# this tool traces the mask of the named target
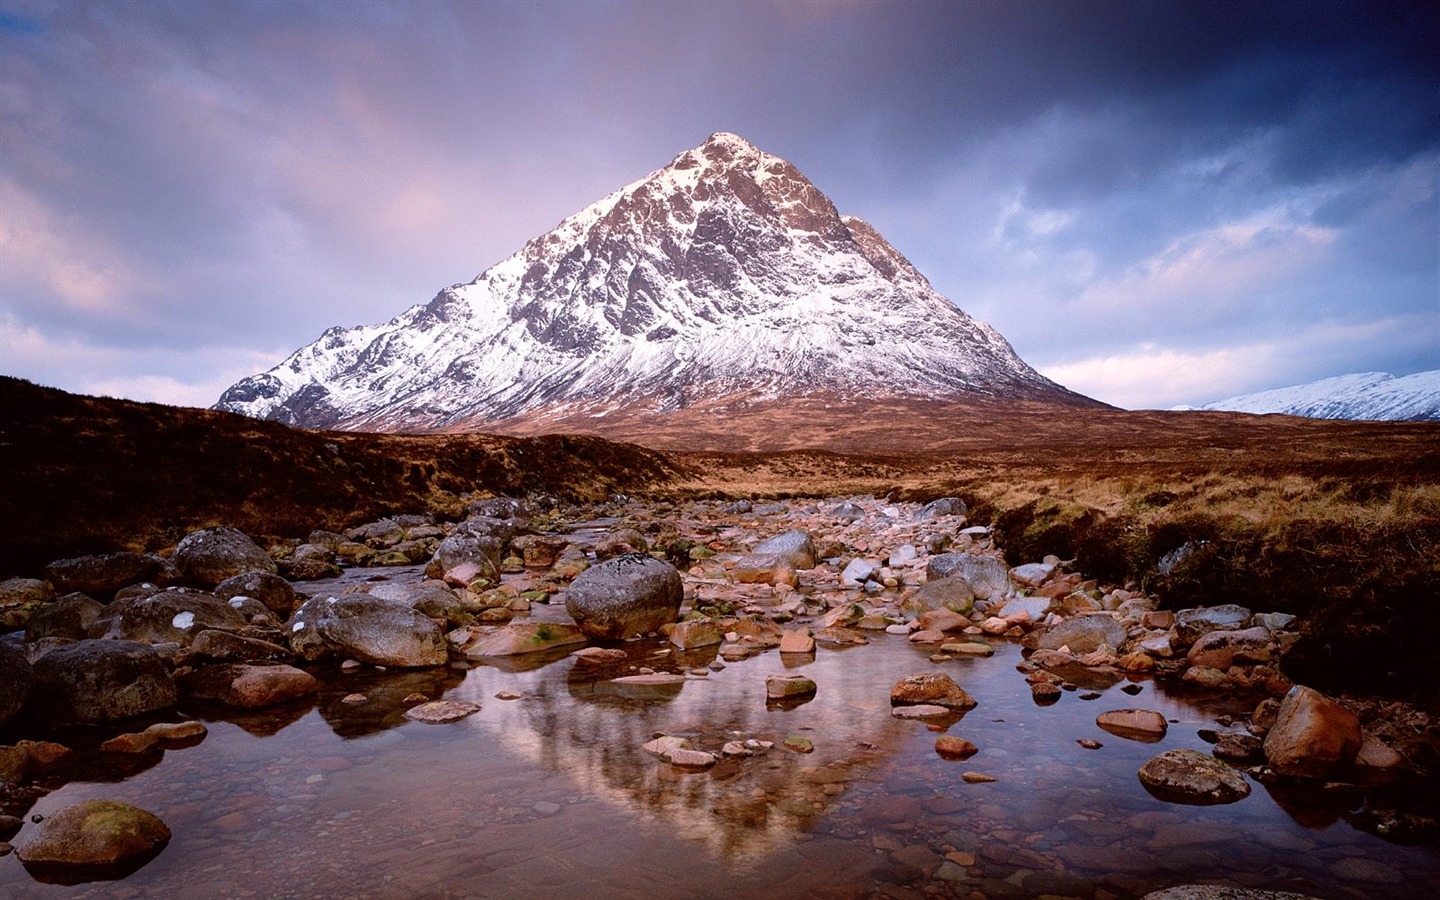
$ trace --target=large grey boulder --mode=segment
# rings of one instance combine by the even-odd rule
[[[290,618],[296,604],[297,594],[290,582],[276,574],[260,571],[253,571],[234,576],[223,581],[214,588],[214,596],[227,601],[240,596],[249,597],[258,601],[282,620]]]
[[[921,612],[944,609],[963,614],[968,614],[974,606],[974,592],[969,582],[960,576],[951,576],[930,581],[920,587],[908,599],[906,607]]]
[[[170,674],[159,654],[150,645],[124,640],[100,640],[90,639],[54,648],[33,663],[35,681],[29,707],[52,724],[87,723],[113,721],[167,708],[175,704],[176,689]]]
[[[318,596],[301,605],[287,626],[292,648],[302,659],[315,660],[334,655],[352,658],[372,664],[393,667],[422,667],[443,665],[448,659],[443,630],[428,617],[402,603],[358,593],[342,597]]]
[[[566,592],[566,610],[589,639],[617,640],[654,631],[677,618],[683,595],[683,585],[678,573],[670,564],[642,554],[627,554],[599,563],[576,577]]]
[[[795,530],[780,534],[760,542],[751,552],[755,555],[779,555],[795,569],[810,569],[816,565],[816,550],[810,535],[805,531]]]
[[[976,598],[986,600],[1003,596],[1011,590],[1009,568],[1000,559],[966,553],[946,553],[930,557],[926,569],[927,582],[957,576],[964,578],[969,583]]]
[[[914,521],[926,521],[943,516],[963,516],[968,514],[968,505],[960,498],[951,497],[938,499],[930,502],[920,509],[914,517]]]
[[[196,634],[207,629],[236,632],[249,624],[240,611],[211,594],[185,589],[171,589],[150,595],[117,600],[105,607],[90,627],[88,636],[92,638],[120,639],[153,644],[172,642],[188,646]]]
[[[173,560],[187,581],[206,587],[213,587],[234,576],[254,571],[274,574],[278,571],[276,565],[263,549],[241,531],[232,527],[220,526],[190,533],[178,544]]]
[[[1252,615],[1250,609],[1234,604],[1225,604],[1212,607],[1185,609],[1177,612],[1173,631],[1175,643],[1180,646],[1188,646],[1209,632],[1222,630],[1229,631],[1245,629]]]
[[[465,601],[442,581],[428,580],[420,583],[377,583],[363,585],[363,592],[375,597],[404,604],[428,617],[456,621],[464,619],[468,612]]]
[[[478,580],[484,580],[493,584],[499,582],[502,543],[496,536],[476,532],[464,526],[470,523],[464,523],[440,543],[425,573],[428,578],[440,579],[453,586],[466,587]]]
[[[1126,629],[1109,613],[1095,613],[1081,614],[1035,630],[1025,636],[1022,643],[1026,648],[1052,650],[1068,647],[1071,653],[1078,655],[1092,652],[1103,647],[1118,652],[1126,638]]]
[[[32,689],[34,677],[31,665],[22,649],[6,641],[0,641],[0,725],[4,725],[17,715],[24,706]]]
[[[164,568],[164,561],[156,557],[130,552],[116,552],[59,560],[49,564],[44,569],[46,577],[59,593],[81,592],[96,598],[108,599],[120,589],[129,585],[155,579]]]
[[[71,593],[33,615],[27,623],[25,641],[31,643],[47,637],[80,640],[88,636],[90,628],[105,608],[101,603],[81,593]]]

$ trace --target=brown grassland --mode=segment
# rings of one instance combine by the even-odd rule
[[[913,501],[957,494],[971,504],[973,521],[993,524],[1012,563],[1057,554],[1093,577],[1155,589],[1170,607],[1228,602],[1301,614],[1303,639],[1285,660],[1292,677],[1321,686],[1434,698],[1440,660],[1433,647],[1440,634],[1440,423],[1362,423],[1220,413],[1133,412],[1052,406],[824,401],[681,410],[665,416],[628,415],[562,423],[570,435],[387,435],[302,431],[221,413],[76,396],[0,377],[0,522],[0,576],[33,575],[52,558],[119,548],[154,550],[172,546],[190,527],[230,523],[258,537],[302,537],[312,528],[338,528],[400,511],[460,515],[462,493],[546,494],[576,502],[598,502],[615,493],[653,499],[818,497],[860,493]],[[1186,544],[1194,551],[1162,574],[1160,559]],[[510,423],[514,431],[537,430],[533,423]]]

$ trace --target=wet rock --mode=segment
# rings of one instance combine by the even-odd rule
[[[80,592],[96,598],[108,599],[123,587],[137,583],[155,579],[164,568],[164,561],[156,557],[130,552],[118,552],[55,561],[44,567],[46,578],[58,593]]]
[[[682,650],[687,650],[720,644],[724,641],[723,634],[715,622],[708,618],[685,619],[675,624],[668,637],[670,643]]]
[[[948,735],[942,735],[936,738],[935,748],[937,755],[947,759],[962,760],[970,758],[978,752],[978,747],[970,741],[959,737]]]
[[[1032,700],[1036,703],[1042,705],[1058,701],[1062,693],[1062,689],[1056,684],[1049,682],[1042,681],[1031,684]]]
[[[202,722],[192,720],[183,722],[167,723],[156,723],[146,728],[145,732],[152,735],[162,742],[188,742],[205,736],[208,732],[207,726]]]
[[[182,539],[174,554],[174,561],[186,580],[205,587],[213,587],[234,576],[253,571],[275,574],[277,570],[276,564],[253,540],[237,529],[226,526],[194,531]]]
[[[651,632],[676,619],[683,596],[683,585],[678,573],[671,565],[651,557],[638,554],[628,554],[600,563],[577,576],[566,592],[566,610],[584,634],[592,639],[619,640]]]
[[[1219,630],[1207,632],[1195,641],[1187,654],[1187,660],[1191,666],[1202,666],[1225,670],[1236,664],[1253,664],[1267,662],[1272,658],[1270,633],[1263,626],[1239,630]]]
[[[627,555],[644,554],[650,549],[647,541],[639,531],[633,528],[618,528],[601,537],[596,543],[595,552],[597,559],[607,560]]]
[[[962,631],[970,626],[971,622],[967,617],[949,609],[931,609],[921,615],[917,621],[918,629],[922,631],[945,632]]]
[[[316,679],[307,672],[281,663],[250,662],[207,666],[180,677],[178,682],[181,692],[186,696],[215,701],[235,708],[248,709],[264,708],[316,693],[318,686]]]
[[[1154,743],[1161,739],[1169,729],[1169,724],[1165,722],[1165,717],[1153,710],[1109,710],[1094,717],[1094,723],[1111,734],[1145,743]]]
[[[1375,770],[1392,770],[1406,767],[1407,762],[1404,756],[1382,741],[1372,736],[1365,736],[1355,759],[1355,766]]]
[[[405,718],[427,724],[447,724],[455,722],[474,714],[480,710],[481,706],[472,702],[457,700],[440,700],[426,702],[410,708],[404,714]]]
[[[1248,796],[1250,788],[1242,775],[1222,762],[1198,751],[1186,749],[1174,749],[1161,754],[1146,762],[1139,771],[1139,778],[1146,789],[1159,798],[1170,802],[1203,805],[1230,803]]]
[[[981,642],[958,642],[956,643],[946,643],[941,646],[941,652],[953,654],[959,656],[986,657],[994,656],[994,649],[990,644]]]
[[[968,710],[977,705],[976,701],[947,675],[939,672],[931,672],[910,675],[901,679],[891,688],[891,706],[914,705],[935,705],[958,711]]]
[[[809,739],[802,736],[792,736],[786,738],[782,745],[786,749],[795,752],[807,754],[813,752],[814,748],[813,742]]]
[[[248,626],[246,618],[229,604],[211,594],[184,589],[171,589],[149,595],[113,601],[100,613],[90,627],[89,636],[95,638],[115,638],[153,644],[173,642],[187,647],[196,634],[207,629],[235,632]]]
[[[956,711],[946,707],[932,704],[917,704],[906,706],[897,706],[891,709],[891,713],[894,718],[905,719],[955,719]]]
[[[1085,654],[1104,648],[1114,651],[1121,648],[1126,638],[1125,628],[1112,616],[1107,613],[1092,613],[1079,615],[1039,628],[1024,637],[1022,645],[1030,649],[1056,650],[1067,646],[1072,654]]]
[[[962,780],[969,784],[978,784],[993,783],[998,780],[994,777],[983,773],[971,771],[968,771],[962,774]]]
[[[43,819],[17,851],[20,860],[29,868],[37,867],[67,869],[111,867],[146,861],[162,850],[171,837],[170,829],[152,813],[115,800],[91,799],[65,808]]]
[[[287,626],[292,648],[303,659],[314,661],[331,655],[354,658],[375,665],[402,667],[442,666],[448,658],[443,632],[433,620],[403,604],[363,594],[340,597],[318,595],[300,606]]]
[[[574,644],[585,644],[586,638],[575,625],[550,624],[550,622],[513,622],[490,632],[468,632],[458,651],[472,660],[481,660],[486,657],[512,657]],[[619,651],[623,659],[625,651]]]
[[[283,621],[291,616],[298,598],[293,586],[284,578],[268,572],[247,572],[224,580],[215,587],[213,594],[224,602],[242,596],[256,600]]]
[[[761,554],[757,553],[745,556],[737,560],[730,573],[736,582],[742,584],[757,584],[788,585],[792,587],[798,584],[798,575],[795,568],[787,559],[777,554]]]
[[[970,583],[960,576],[951,576],[930,581],[916,590],[907,600],[907,608],[919,611],[932,611],[945,610],[961,615],[968,614],[973,608],[975,596]]]
[[[293,655],[289,648],[265,640],[214,630],[205,630],[196,635],[189,648],[191,658],[219,663],[243,662],[256,660],[269,661],[283,661],[291,659]]]
[[[147,752],[156,746],[158,738],[152,734],[143,732],[122,734],[101,743],[99,748],[102,752],[109,753],[139,755]]]
[[[501,541],[492,534],[478,532],[468,521],[459,526],[439,544],[425,571],[427,578],[439,579],[455,587],[467,587],[479,581],[497,585],[500,579]]]
[[[160,655],[149,645],[123,640],[84,640],[52,649],[32,665],[35,677],[31,707],[52,724],[114,721],[171,707],[177,696],[174,683]],[[43,698],[43,703],[35,704],[34,698]]]
[[[465,620],[468,613],[466,602],[441,580],[428,580],[420,583],[378,583],[364,585],[364,593],[381,599],[400,603],[413,609],[428,617],[456,622]]]
[[[78,642],[85,638],[100,613],[105,611],[105,606],[81,593],[71,593],[32,614],[24,629],[24,640],[28,645],[45,638],[63,638]]]
[[[627,655],[624,650],[613,648],[588,647],[570,654],[578,660],[595,664],[621,662],[627,659]]]
[[[1362,736],[1358,718],[1337,702],[1316,690],[1303,686],[1294,686],[1281,702],[1275,723],[1265,738],[1264,751],[1269,767],[1279,775],[1312,778],[1326,778],[1340,773],[1353,762],[1361,746]]]
[[[1247,733],[1233,732],[1221,735],[1212,750],[1213,755],[1218,759],[1237,764],[1249,764],[1263,759],[1262,739]]]
[[[1224,689],[1230,686],[1230,680],[1226,671],[1206,666],[1191,666],[1185,673],[1181,680],[1187,684],[1208,689]]]
[[[1235,604],[1227,604],[1217,606],[1181,610],[1177,612],[1173,628],[1175,643],[1180,646],[1189,646],[1208,632],[1225,630],[1232,631],[1245,628],[1251,617],[1251,610]]]
[[[663,735],[641,746],[642,750],[674,765],[689,768],[708,768],[718,760],[714,754],[697,750],[692,746],[689,740],[682,737]]]
[[[32,666],[21,649],[7,642],[0,642],[0,725],[6,724],[20,712],[30,695],[34,682]]]
[[[809,628],[798,628],[785,631],[781,638],[778,650],[783,654],[808,654],[815,652],[815,641]]]
[[[769,700],[786,700],[814,696],[817,691],[817,685],[813,680],[806,676],[798,674],[767,675],[766,682],[766,695]]]
[[[926,570],[927,582],[955,576],[963,578],[970,586],[976,599],[989,600],[1006,595],[1011,589],[1009,570],[1003,562],[996,558],[965,553],[947,553],[932,556],[927,563]]]

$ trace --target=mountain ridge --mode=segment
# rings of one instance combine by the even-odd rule
[[[244,379],[225,392],[215,408],[311,427],[388,431],[453,429],[542,416],[563,430],[567,405],[592,418],[612,410],[643,408],[657,415],[726,397],[1010,399],[1103,407],[1046,379],[1020,359],[1002,336],[934,291],[922,274],[866,221],[845,215],[791,164],[727,132],[718,132],[667,165],[587,206],[467,283],[452,285],[385,324],[328,330],[270,371]]]
[[[1233,411],[1263,414],[1284,414],[1318,418],[1370,421],[1440,421],[1440,369],[1399,376],[1378,372],[1354,373],[1322,379],[1308,383],[1230,397],[1194,408],[1204,410]]]

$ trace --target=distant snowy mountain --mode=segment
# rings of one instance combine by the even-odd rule
[[[1393,420],[1440,421],[1440,369],[1399,377],[1384,373],[1360,373],[1333,377],[1302,385],[1237,396],[1204,405],[1199,409],[1265,413],[1278,413],[1316,418],[1367,420]]]
[[[268,372],[246,378],[224,392],[216,408],[303,426],[386,431],[447,429],[529,417],[555,421],[641,407],[660,413],[719,398],[770,400],[793,397],[1043,400],[1078,405],[1101,405],[1048,381],[1020,359],[1001,336],[934,291],[926,279],[865,221],[844,215],[791,164],[723,131],[676,157],[668,166],[578,212],[469,283],[454,285],[385,324],[330,330]]]

